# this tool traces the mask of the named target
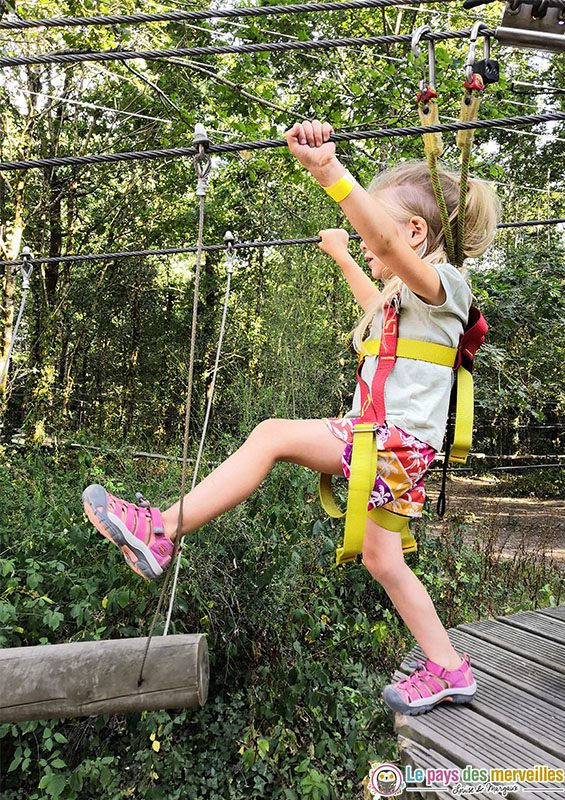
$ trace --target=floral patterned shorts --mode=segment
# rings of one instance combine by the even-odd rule
[[[382,507],[391,512],[410,517],[420,517],[425,498],[424,477],[435,455],[436,451],[427,444],[397,427],[386,423],[377,431],[378,452],[377,467],[374,486],[369,499],[368,510]],[[323,418],[333,435],[347,443],[342,456],[342,464],[345,476],[349,481],[351,459],[353,444],[353,428],[360,420],[356,418]]]

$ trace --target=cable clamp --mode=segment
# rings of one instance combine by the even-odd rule
[[[211,156],[209,152],[209,147],[210,143],[204,125],[196,122],[193,143],[196,149],[194,157],[194,164],[198,180],[196,192],[196,196],[205,196],[208,188],[208,176],[211,166]]]
[[[224,236],[224,242],[226,245],[226,262],[227,270],[228,274],[232,274],[234,267],[235,251],[234,246],[235,240],[234,236],[232,232],[228,230]]]
[[[30,287],[30,280],[33,270],[33,254],[28,246],[22,248],[21,257],[22,263],[21,267],[22,279],[22,288],[27,291]]]

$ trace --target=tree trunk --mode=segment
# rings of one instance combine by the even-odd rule
[[[203,706],[207,699],[209,678],[209,661],[206,637],[199,633],[152,638],[140,686],[138,680],[147,638],[108,640],[13,648],[0,651],[0,722],[136,712],[146,710]]]
[[[2,281],[2,320],[0,366],[0,372],[3,368],[12,339],[14,319],[14,297],[19,271],[19,267],[6,267]],[[16,185],[14,217],[14,223],[12,233],[6,247],[2,248],[2,256],[7,260],[16,260],[20,253],[23,233],[25,225],[24,220],[24,200],[25,178],[25,172],[20,175]],[[7,371],[4,380],[0,387],[0,407],[4,407],[8,374]]]

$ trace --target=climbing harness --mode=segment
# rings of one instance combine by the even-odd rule
[[[361,395],[361,416],[353,431],[353,444],[347,510],[343,513],[332,498],[331,475],[322,474],[320,480],[320,499],[327,514],[334,518],[346,517],[344,544],[336,552],[336,562],[341,564],[355,559],[362,549],[367,516],[385,529],[400,532],[403,552],[413,552],[418,548],[409,528],[409,518],[380,507],[367,512],[368,504],[376,472],[378,456],[377,433],[387,418],[384,396],[385,383],[398,357],[438,364],[454,371],[456,376],[456,425],[444,457],[444,466],[449,461],[465,462],[471,445],[473,418],[473,393],[472,372],[474,355],[482,343],[487,329],[486,323],[479,310],[472,306],[468,323],[457,348],[429,342],[398,337],[398,320],[400,303],[397,295],[383,308],[383,326],[381,339],[363,341],[365,353],[361,356],[357,374]],[[378,355],[377,368],[370,391],[361,374],[365,355]]]
[[[340,564],[353,560],[362,552],[367,517],[388,530],[400,532],[403,552],[416,551],[416,543],[409,529],[409,517],[393,513],[382,507],[367,511],[378,463],[378,446],[377,433],[386,421],[385,384],[398,357],[434,363],[454,371],[455,375],[449,406],[442,483],[437,508],[440,517],[445,512],[445,486],[448,461],[465,463],[471,444],[473,417],[473,359],[488,329],[481,312],[471,305],[468,321],[457,348],[398,337],[398,319],[400,308],[400,296],[396,296],[384,306],[381,339],[364,341],[357,374],[361,398],[361,416],[354,427],[347,509],[345,513],[338,508],[331,493],[331,475],[320,475],[320,499],[325,510],[332,518],[346,517],[343,547],[337,548],[336,561]],[[456,224],[456,240],[439,177],[437,162],[443,151],[442,133],[426,133],[422,136],[432,184],[440,215],[448,257],[451,263],[461,267],[464,259],[464,224],[471,150],[474,129],[457,133],[457,144],[462,154],[462,166]],[[490,59],[490,42],[483,23],[477,23],[471,30],[469,49],[465,64],[464,94],[461,102],[460,121],[471,121],[477,118],[481,94],[486,85],[498,80],[498,63]],[[422,25],[414,33],[411,41],[414,60],[421,75],[417,97],[419,115],[422,126],[436,125],[439,119],[435,81],[435,52],[433,40],[428,39],[428,74],[419,47],[423,34],[432,32],[428,25]],[[362,366],[367,355],[378,356],[376,371],[370,389],[362,377]],[[485,37],[483,59],[476,62],[475,53],[477,40],[481,32]],[[455,412],[455,427],[451,422]]]
[[[10,362],[13,348],[15,343],[26,303],[27,296],[30,286],[30,280],[33,270],[33,255],[28,247],[24,247],[20,256],[21,260],[22,287],[23,291],[17,318],[13,330],[11,339],[0,376],[0,386],[2,386],[6,377]]]

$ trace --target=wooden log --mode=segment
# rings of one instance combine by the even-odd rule
[[[64,717],[74,717],[200,706],[206,702],[209,678],[209,661],[206,637],[200,633],[152,637],[140,687],[138,680],[147,638],[109,640],[15,648],[0,650],[0,723]]]

